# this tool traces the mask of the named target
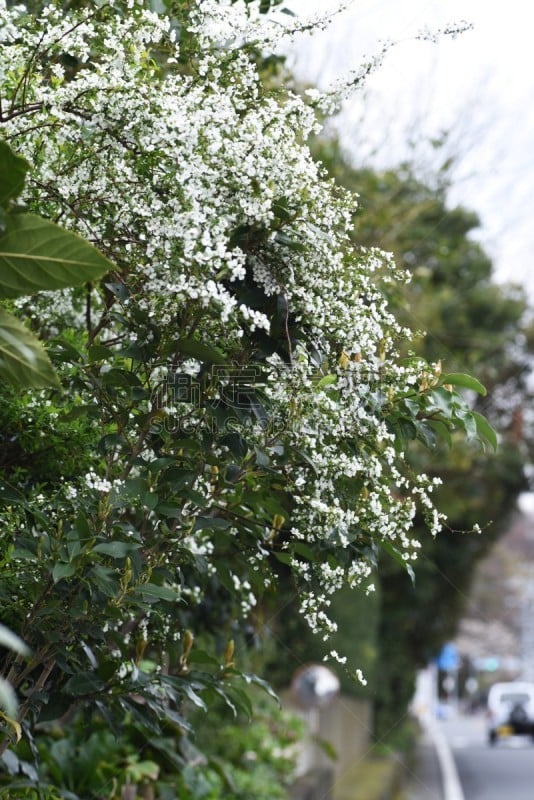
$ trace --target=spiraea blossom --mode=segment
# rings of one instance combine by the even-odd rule
[[[95,441],[82,474],[47,488],[46,515],[36,518],[34,536],[52,541],[66,566],[53,567],[56,586],[75,580],[78,559],[94,584],[92,597],[102,597],[107,632],[120,630],[143,607],[143,635],[175,642],[177,627],[194,624],[194,609],[206,604],[218,585],[236,597],[227,614],[247,617],[258,603],[255,595],[274,588],[272,565],[277,560],[291,570],[302,592],[302,611],[313,628],[327,632],[336,626],[328,616],[329,596],[345,583],[367,586],[381,547],[410,562],[419,547],[410,534],[415,514],[423,512],[434,535],[442,522],[431,500],[433,482],[424,475],[411,476],[404,456],[405,439],[415,438],[427,411],[452,425],[459,398],[441,383],[439,366],[397,356],[398,343],[409,335],[397,324],[379,288],[381,282],[405,280],[388,255],[376,250],[354,250],[349,241],[357,199],[328,180],[312,157],[306,141],[321,129],[309,102],[273,80],[263,83],[258,42],[265,48],[277,29],[257,20],[246,3],[192,2],[179,20],[153,11],[146,2],[108,2],[66,11],[61,3],[50,2],[36,16],[0,0],[1,135],[32,165],[23,202],[95,243],[117,266],[102,286],[19,302],[20,312],[30,316],[61,357],[66,409],[72,418],[86,408]],[[81,531],[83,546],[69,550],[74,531]],[[435,390],[452,399],[447,409],[436,401]],[[104,565],[95,571],[91,557]]]

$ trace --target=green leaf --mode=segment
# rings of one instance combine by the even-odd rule
[[[287,198],[283,198],[272,204],[272,209],[274,214],[276,218],[285,223],[291,221],[292,215],[287,206]]]
[[[330,374],[323,377],[314,384],[316,388],[323,388],[337,383],[338,376],[334,374]]]
[[[314,743],[325,753],[327,757],[333,761],[338,760],[339,756],[338,752],[331,742],[327,740],[321,738],[315,735],[313,738]]]
[[[477,436],[477,426],[470,409],[462,409],[457,412],[455,419],[458,426],[462,428],[465,432],[468,440],[471,440]]]
[[[38,561],[36,553],[29,550],[27,548],[15,547],[11,554],[11,560],[26,561]]]
[[[400,551],[387,540],[379,540],[379,546],[403,568],[409,574],[412,583],[415,583],[415,575],[412,567],[408,561],[405,561]]]
[[[417,426],[410,419],[401,418],[395,422],[394,429],[395,433],[402,441],[402,447],[406,441],[407,442],[414,440],[417,435]]]
[[[4,484],[0,486],[0,501],[6,504],[10,504],[14,503],[26,506],[26,498],[24,494],[19,491],[14,487],[10,485]]]
[[[5,234],[0,237],[0,298],[13,298],[43,290],[55,290],[78,285],[97,279],[114,268],[113,264],[94,247],[79,236],[33,214],[14,214],[9,216]]]
[[[213,656],[209,655],[206,651],[197,649],[198,648],[194,647],[188,657],[188,661],[193,664],[204,664],[213,666],[218,667],[219,663]]]
[[[71,694],[78,695],[92,694],[101,692],[105,686],[104,682],[98,678],[96,674],[92,672],[83,672],[74,675],[68,680],[65,686],[65,690]]]
[[[65,578],[70,577],[75,573],[76,569],[75,565],[71,563],[59,562],[54,565],[52,572],[52,576],[54,583],[58,583],[61,580]]]
[[[56,362],[57,361],[77,364],[85,361],[85,356],[70,343],[67,339],[61,338],[56,338],[50,343],[49,352]]]
[[[196,707],[206,711],[207,707],[204,701],[200,696],[193,688],[189,683],[183,681],[182,690],[189,701]]]
[[[293,543],[292,548],[294,552],[311,562],[316,561],[317,556],[313,549],[307,545],[302,542],[297,541]]]
[[[100,553],[104,555],[108,555],[112,558],[122,558],[127,556],[131,552],[141,548],[140,544],[132,542],[113,541],[98,544],[94,547],[92,552]]]
[[[119,584],[115,572],[111,569],[102,565],[95,565],[92,569],[90,574],[98,590],[107,597],[116,597],[119,590]]]
[[[177,602],[180,598],[180,594],[175,590],[169,587],[158,585],[152,583],[148,583],[138,587],[138,592],[145,597],[159,599],[170,602]]]
[[[17,197],[22,191],[29,166],[27,161],[23,158],[15,154],[5,142],[0,142],[0,206],[7,207],[8,201]]]
[[[426,422],[423,422],[417,425],[417,438],[430,450],[435,449],[437,442],[436,433],[435,435],[434,425]]]
[[[87,354],[90,361],[110,360],[114,358],[115,355],[112,349],[109,348],[102,345],[93,345],[88,348]]]
[[[197,532],[201,530],[225,530],[232,526],[232,521],[219,517],[207,517],[199,516],[196,520],[194,528],[194,532]]]
[[[245,714],[249,721],[253,719],[254,711],[251,700],[247,692],[235,685],[233,685],[224,691],[226,698],[231,700],[231,707],[234,706],[239,711]]]
[[[102,381],[105,386],[116,387],[122,387],[126,388],[133,387],[142,387],[139,378],[133,373],[127,370],[119,368],[113,368],[106,372],[102,376]]]
[[[22,639],[8,628],[2,624],[0,624],[0,646],[11,650],[24,656],[30,656],[31,651]]]
[[[280,230],[275,234],[275,241],[293,251],[298,252],[306,252],[306,246],[302,242],[297,240],[298,234],[294,231],[289,231],[292,235]]]
[[[498,440],[496,432],[484,416],[474,411],[471,414],[475,421],[477,432],[480,436],[487,440],[492,447],[495,452],[498,447]]]
[[[182,510],[181,508],[171,503],[158,503],[154,510],[160,515],[164,517],[177,519],[181,517]]]
[[[280,562],[284,564],[291,565],[293,561],[293,555],[285,551],[273,551],[274,557]]]
[[[448,373],[450,374],[441,375],[440,380],[440,386],[451,384],[450,385],[458,386],[472,390],[483,396],[486,396],[487,392],[486,388],[475,378],[465,373]]]
[[[190,340],[181,339],[176,344],[176,348],[182,353],[197,359],[202,362],[217,364],[225,364],[227,360],[225,355],[217,348],[207,345],[195,340],[189,339]]]
[[[265,680],[252,673],[242,673],[242,676],[248,684],[252,684],[259,687],[281,707],[280,699],[269,683]]]
[[[26,328],[22,322],[12,315],[0,308],[0,379],[10,384],[16,388],[40,388],[59,387],[59,382],[44,348],[35,336]]]
[[[451,433],[449,428],[445,422],[441,420],[430,420],[426,422],[426,427],[432,430],[436,434],[438,438],[444,440],[448,447],[452,447],[452,440]]]
[[[319,474],[317,468],[315,464],[311,458],[306,452],[301,449],[295,447],[291,449],[301,458],[312,468],[315,474]]]
[[[132,755],[130,762],[126,767],[125,771],[128,778],[132,783],[137,783],[145,780],[154,781],[158,778],[160,769],[159,765],[152,761],[133,761],[134,757]]]
[[[441,387],[438,387],[431,392],[428,397],[430,405],[436,408],[447,418],[451,418],[459,399],[458,395]]]

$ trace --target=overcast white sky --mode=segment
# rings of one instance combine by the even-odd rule
[[[300,37],[297,51],[291,54],[291,64],[300,78],[325,86],[379,50],[381,40],[388,39],[398,42],[388,54],[382,67],[368,80],[366,93],[349,101],[338,122],[344,145],[350,148],[357,161],[367,160],[371,149],[377,148],[376,160],[383,164],[394,164],[406,156],[406,140],[408,135],[421,142],[445,129],[452,129],[452,149],[460,154],[452,199],[478,211],[484,226],[480,237],[494,261],[497,279],[523,283],[534,299],[534,5],[524,0],[356,0],[322,33]],[[462,19],[473,23],[474,29],[455,38],[444,37],[436,44],[414,40],[414,36],[424,28],[434,29]],[[339,0],[286,0],[286,6],[302,16],[337,6]]]

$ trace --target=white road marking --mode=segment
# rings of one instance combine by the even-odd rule
[[[433,742],[439,762],[444,794],[444,800],[465,800],[465,799],[450,746],[436,721],[430,715],[426,715],[421,721],[425,729],[431,738]]]

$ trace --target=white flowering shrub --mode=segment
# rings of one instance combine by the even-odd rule
[[[278,29],[260,20],[253,4],[206,1],[181,4],[178,16],[158,13],[136,0],[69,7],[54,1],[31,13],[0,0],[0,135],[31,164],[24,204],[92,241],[116,266],[101,285],[16,301],[18,312],[46,337],[64,388],[54,395],[49,427],[85,420],[79,472],[73,471],[71,454],[61,449],[59,462],[68,468],[32,475],[31,442],[24,461],[4,467],[4,613],[11,628],[20,631],[36,653],[26,667],[7,657],[7,679],[27,689],[22,713],[27,722],[58,718],[73,706],[97,701],[102,713],[130,714],[156,727],[163,718],[185,731],[182,699],[202,706],[215,686],[232,703],[240,695],[231,647],[223,658],[198,649],[192,635],[227,637],[252,619],[264,593],[276,591],[276,569],[290,570],[308,623],[325,637],[336,625],[328,616],[329,596],[345,582],[366,587],[381,550],[408,564],[419,546],[410,533],[415,514],[423,512],[434,536],[442,523],[430,497],[434,483],[423,474],[411,475],[403,452],[411,438],[427,442],[460,426],[469,436],[492,435],[484,420],[471,412],[453,385],[483,390],[466,375],[441,375],[439,366],[397,357],[399,341],[408,337],[389,311],[378,284],[404,279],[384,252],[353,249],[348,238],[357,201],[325,178],[305,143],[318,124],[307,102],[280,86],[267,90],[261,80],[257,42],[266,47]],[[8,401],[23,409],[30,426],[50,409],[50,392]]]

